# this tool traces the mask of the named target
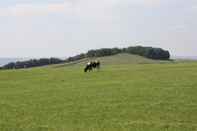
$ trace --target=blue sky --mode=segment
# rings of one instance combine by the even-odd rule
[[[122,47],[138,45],[161,47],[170,50],[172,55],[181,56],[197,56],[197,16],[197,0],[115,0],[44,0],[40,1],[36,0],[7,0],[5,1],[0,1],[0,57],[52,57],[50,56],[62,57],[71,56],[88,50],[93,48],[112,47]]]

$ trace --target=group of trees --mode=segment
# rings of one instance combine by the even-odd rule
[[[138,55],[148,58],[152,59],[163,60],[169,60],[170,56],[170,55],[169,51],[161,49],[161,48],[146,47],[138,46],[133,46],[135,47],[121,48],[104,48],[100,49],[90,50],[86,53],[80,54],[69,58],[64,61],[66,62],[70,62],[86,58],[97,57],[109,56],[121,53],[126,53]]]
[[[46,59],[48,58],[44,58],[40,59],[33,59],[26,61],[21,61],[8,63],[8,64],[0,68],[3,69],[15,69],[28,68],[32,67],[43,66],[52,64],[56,64],[63,63],[64,61],[60,59],[56,58],[52,58]]]
[[[123,51],[124,52],[132,54],[134,54],[146,57],[147,58],[159,60],[169,60],[170,56],[170,55],[169,51],[161,49],[161,48],[145,47],[139,46],[135,46],[137,47],[132,47],[124,48]]]
[[[93,50],[89,50],[87,53],[83,53],[72,57],[67,58],[66,60],[62,60],[57,58],[51,58],[47,59],[47,58],[38,59],[34,59],[26,61],[18,62],[12,62],[0,68],[1,69],[14,69],[27,68],[41,66],[53,64],[57,64],[61,63],[66,62],[66,63],[75,61],[86,58],[94,57],[98,57],[109,56],[121,53],[126,53],[138,55],[148,58],[152,59],[161,60],[169,60],[170,56],[170,55],[169,51],[161,49],[161,48],[146,47],[138,46],[133,46],[135,47],[121,48],[105,48]]]
[[[170,55],[169,51],[164,50],[160,48],[146,47],[138,46],[134,46],[136,47],[121,48],[123,49],[119,48],[105,48],[101,49],[93,50],[88,51],[86,54],[87,57],[97,57],[108,56],[117,54],[122,53],[126,53],[138,55],[148,58],[160,60],[169,60],[170,56]]]
[[[87,57],[100,57],[114,55],[122,52],[122,49],[116,48],[104,48],[100,49],[94,50],[89,50],[86,54]]]

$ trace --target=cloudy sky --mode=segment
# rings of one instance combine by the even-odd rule
[[[170,50],[172,55],[181,56],[197,56],[197,0],[41,0],[0,0],[0,57],[48,57],[53,56],[60,57],[69,56],[83,52],[89,49],[108,47],[123,47],[139,45],[159,47]]]

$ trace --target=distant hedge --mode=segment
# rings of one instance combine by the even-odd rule
[[[60,59],[56,58],[52,58],[46,59],[48,58],[43,58],[41,59],[33,59],[26,61],[21,61],[8,63],[8,64],[3,66],[3,67],[0,68],[3,69],[17,69],[26,68],[35,67],[48,65],[52,64],[56,64],[63,63],[64,61]]]
[[[57,58],[51,58],[47,59],[47,58],[38,59],[34,59],[26,61],[18,62],[12,62],[2,67],[0,67],[0,69],[14,69],[27,68],[41,66],[53,64],[58,64],[66,62],[66,63],[82,59],[92,57],[98,57],[109,56],[121,53],[126,53],[138,55],[148,58],[158,60],[168,60],[170,59],[170,55],[169,51],[159,48],[148,47],[136,46],[132,46],[134,47],[122,48],[105,48],[93,50],[89,50],[87,53],[83,53],[72,57],[67,58],[66,60],[62,60]]]

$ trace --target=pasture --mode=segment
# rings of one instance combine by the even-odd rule
[[[0,131],[132,131],[197,131],[197,63],[191,61],[190,63],[138,64],[129,64],[103,65],[100,71],[96,71],[89,73],[83,73],[83,66],[62,66],[58,67],[54,66],[22,70],[0,71]]]

